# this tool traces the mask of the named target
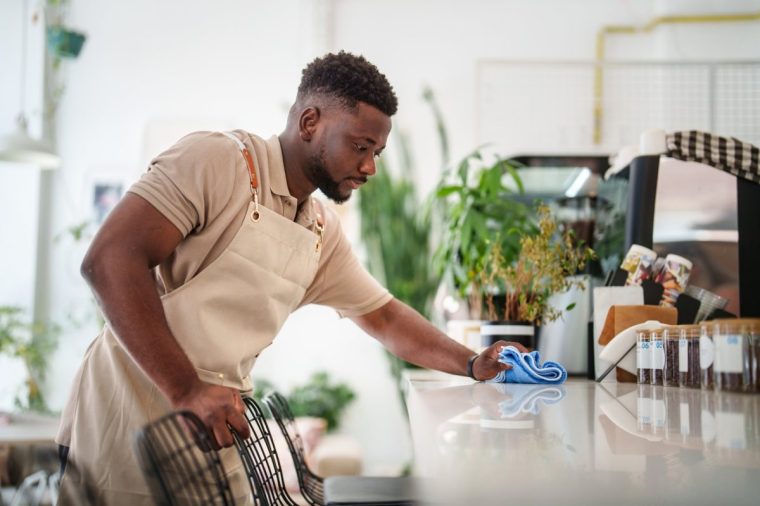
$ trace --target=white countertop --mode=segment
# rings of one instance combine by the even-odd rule
[[[427,478],[422,495],[433,504],[470,505],[513,504],[591,505],[650,504],[760,504],[760,395],[724,394],[696,390],[572,380],[561,386],[516,385],[475,383],[465,378],[438,374],[407,379],[407,399],[415,456],[414,475]]]

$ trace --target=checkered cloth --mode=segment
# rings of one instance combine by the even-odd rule
[[[731,137],[721,137],[704,132],[696,131],[683,131],[667,135],[668,156],[681,160],[697,162],[712,166],[753,182],[760,184],[760,166],[759,161],[760,150],[755,146]]]

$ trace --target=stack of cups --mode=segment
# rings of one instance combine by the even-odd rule
[[[695,323],[699,323],[705,320],[717,309],[724,309],[728,303],[728,299],[722,297],[702,288],[697,287],[693,285],[688,285],[685,291],[686,294],[701,302],[695,319]]]

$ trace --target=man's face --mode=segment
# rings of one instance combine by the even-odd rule
[[[357,107],[349,110],[337,106],[323,112],[321,134],[315,141],[316,153],[309,158],[306,168],[306,177],[326,196],[337,203],[343,203],[349,199],[353,191],[375,174],[375,159],[384,149],[391,127],[391,121],[389,117],[374,107],[360,102]]]

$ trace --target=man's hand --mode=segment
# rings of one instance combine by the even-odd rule
[[[518,343],[505,341],[501,340],[491,345],[478,355],[473,364],[473,374],[476,379],[480,381],[484,381],[494,378],[499,372],[511,369],[511,366],[498,361],[499,354],[504,347],[509,346],[513,346],[523,353],[528,351],[524,346]]]
[[[172,402],[174,408],[178,410],[189,410],[196,414],[213,434],[217,450],[222,447],[230,447],[235,442],[229,429],[228,424],[243,438],[248,438],[250,434],[249,429],[244,413],[245,409],[239,391],[232,388],[205,383],[199,380],[187,393]]]

